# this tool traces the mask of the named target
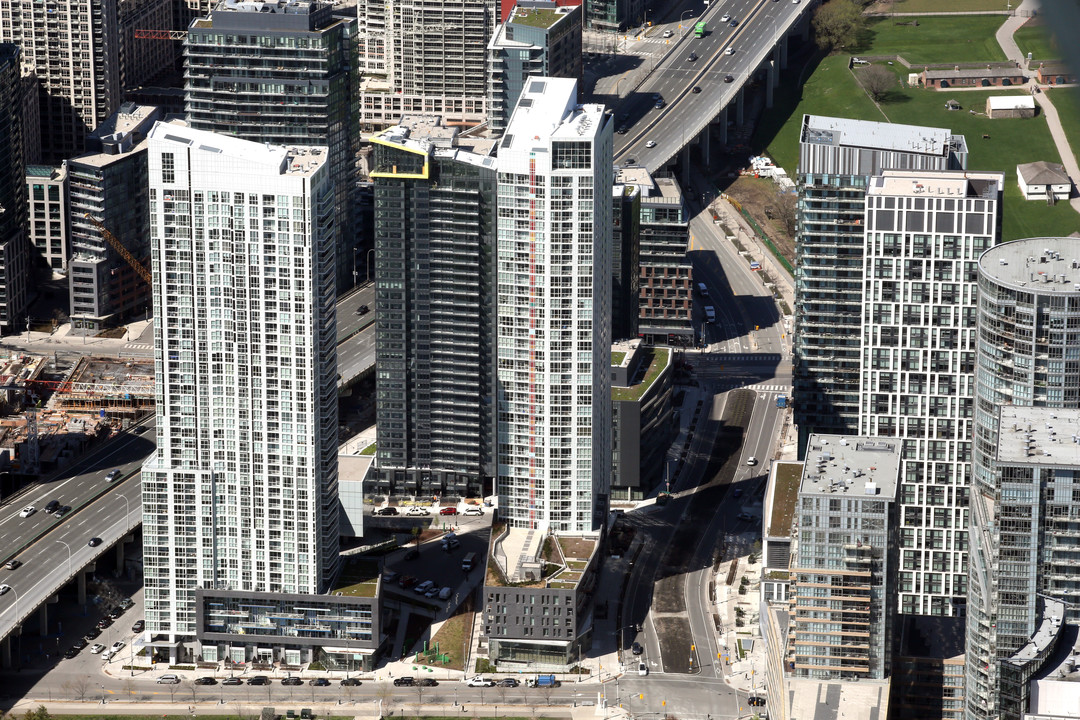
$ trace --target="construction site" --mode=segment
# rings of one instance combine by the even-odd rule
[[[153,412],[154,404],[154,369],[152,359],[123,359],[87,356],[79,358],[70,368],[59,367],[55,355],[43,356],[18,353],[0,357],[0,468],[0,473],[23,476],[47,474],[63,467],[77,458],[94,442],[131,427],[134,423]]]

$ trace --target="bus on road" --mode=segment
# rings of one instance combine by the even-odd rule
[[[700,38],[704,37],[706,33],[706,21],[700,21],[695,24],[695,37]]]

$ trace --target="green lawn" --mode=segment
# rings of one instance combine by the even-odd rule
[[[1008,59],[995,40],[995,33],[1005,20],[999,16],[978,16],[932,17],[918,18],[919,26],[896,24],[908,21],[912,18],[884,18],[871,20],[853,52],[868,55],[902,55],[910,64],[999,61]]]
[[[891,12],[902,13],[937,12],[1002,11],[1006,10],[1006,3],[1002,0],[948,0],[944,3],[940,0],[896,0],[886,9]],[[879,4],[874,10],[882,9]],[[1014,6],[1018,3],[1014,2]]]
[[[953,133],[965,135],[969,148],[968,168],[974,170],[1001,170],[1006,174],[1003,215],[1002,240],[1008,240],[1041,235],[1066,235],[1080,228],[1080,219],[1066,202],[1053,207],[1023,200],[1016,185],[1016,164],[1038,160],[1061,161],[1043,116],[1030,119],[990,119],[969,114],[968,109],[984,110],[987,96],[1006,93],[1002,90],[987,91],[941,92],[898,87],[907,70],[898,66],[891,68],[898,74],[898,86],[878,110],[865,95],[846,66],[846,56],[828,57],[816,67],[802,89],[796,88],[792,77],[778,90],[776,106],[763,118],[754,142],[755,150],[765,147],[768,154],[791,174],[796,172],[800,123],[804,113],[878,121],[886,120],[897,123],[949,128]],[[1067,133],[1080,133],[1079,104],[1072,96],[1055,105],[1068,118]],[[961,103],[962,111],[946,111],[943,103],[952,98]]]
[[[1054,38],[1050,34],[1045,26],[1041,24],[1033,24],[1029,22],[1017,30],[1014,34],[1014,39],[1022,52],[1026,54],[1031,52],[1033,60],[1047,60],[1060,59],[1061,55]]]
[[[1050,91],[1049,96],[1058,112],[1060,120],[1074,155],[1080,157],[1080,88],[1058,88]]]

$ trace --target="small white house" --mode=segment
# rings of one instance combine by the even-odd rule
[[[1018,184],[1025,198],[1029,200],[1047,200],[1050,196],[1055,200],[1068,200],[1071,190],[1071,181],[1062,164],[1041,161],[1017,165]]]

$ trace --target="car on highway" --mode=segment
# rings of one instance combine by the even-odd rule
[[[60,502],[57,500],[51,500],[44,508],[44,513],[50,514],[56,511],[60,506]]]
[[[121,476],[122,472],[120,469],[113,469],[107,474],[105,478],[107,482],[111,482],[117,479]]]
[[[304,683],[300,677],[287,677],[281,679],[281,685],[286,686],[300,686]]]
[[[467,686],[472,687],[492,687],[495,685],[495,681],[489,678],[486,678],[482,676],[476,676],[468,679],[466,682]]]
[[[632,654],[636,656],[643,654],[643,647],[637,642],[632,643]]]
[[[434,687],[438,686],[438,682],[433,678],[428,677],[424,678],[421,678],[418,684],[421,687]]]
[[[662,35],[663,38],[668,38],[673,37],[674,34],[672,30],[665,30]]]
[[[378,516],[396,516],[399,514],[397,508],[392,506],[388,506],[383,508],[378,509],[373,513]]]
[[[735,19],[733,19],[728,23],[729,27],[733,28],[738,26],[738,21]]]
[[[90,649],[90,654],[100,654],[105,651],[106,647],[103,645],[98,643],[93,645]]]
[[[725,75],[724,80],[725,83],[730,83],[734,81],[734,77],[732,75],[728,74],[729,75]]]
[[[731,18],[730,14],[725,13],[720,19],[721,23],[725,23],[731,20]]]
[[[698,94],[702,91],[700,86],[695,86],[691,89],[693,94]]]
[[[662,99],[660,99],[655,101],[654,106],[657,109],[661,109],[666,106],[665,105],[665,101]]]
[[[247,679],[247,685],[270,685],[270,677],[263,675],[259,675],[257,676],[253,676]]]
[[[746,465],[751,466],[756,466],[758,462],[756,458],[757,457],[752,456],[747,459]]]
[[[101,538],[93,537],[88,542],[88,547],[95,547],[99,546],[102,542]]]
[[[473,505],[468,507],[464,510],[463,515],[470,516],[482,516],[484,512],[482,507]]]
[[[62,518],[73,509],[69,506],[62,506],[56,510],[52,515],[57,518]]]
[[[643,662],[638,663],[638,676],[647,676],[649,672],[647,665]]]
[[[167,674],[162,676],[157,679],[157,684],[178,684],[182,681],[179,676],[175,674]]]
[[[22,562],[16,559],[13,559],[5,563],[4,567],[9,570],[14,570],[21,566]]]
[[[36,512],[36,508],[32,505],[28,505],[20,511],[20,518],[26,518],[32,515]]]
[[[140,633],[144,630],[145,624],[143,620],[139,620],[135,622],[131,628],[132,633]]]
[[[735,51],[733,47],[729,47],[725,49],[724,54],[729,56],[734,54]]]
[[[194,682],[195,685],[216,685],[217,683],[216,678],[208,676],[204,676],[196,679]]]
[[[744,521],[753,521],[754,516],[746,512],[741,512],[736,515],[737,519]]]
[[[222,680],[222,685],[231,686],[236,686],[242,684],[242,680],[237,677],[229,677]]]
[[[650,140],[646,142],[646,148],[653,148],[656,146],[656,142],[652,140]]]
[[[617,130],[618,134],[626,134],[629,128],[625,125],[620,125],[618,129]]]
[[[519,681],[515,678],[503,678],[497,682],[497,687],[503,687],[514,688],[519,686]]]
[[[452,506],[448,506],[440,508],[440,515],[447,516],[455,516],[459,514],[457,508]]]
[[[397,687],[411,687],[417,684],[414,677],[408,676],[403,677],[395,678],[392,684]]]
[[[357,678],[343,678],[340,682],[340,686],[350,686],[354,687],[359,686],[363,683]]]
[[[356,314],[361,316],[366,314],[370,312],[370,308],[366,305],[361,305],[356,309]]]
[[[687,60],[689,62],[695,62],[698,58],[697,54],[692,52],[688,57]]]
[[[430,511],[427,508],[419,506],[411,506],[406,510],[406,515],[411,516],[426,516],[430,515]]]
[[[314,678],[309,681],[309,685],[313,686],[322,687],[328,686],[331,684],[327,678],[322,677],[320,678]]]
[[[636,158],[631,157],[626,159],[623,163],[626,166],[633,166],[637,164]]]

